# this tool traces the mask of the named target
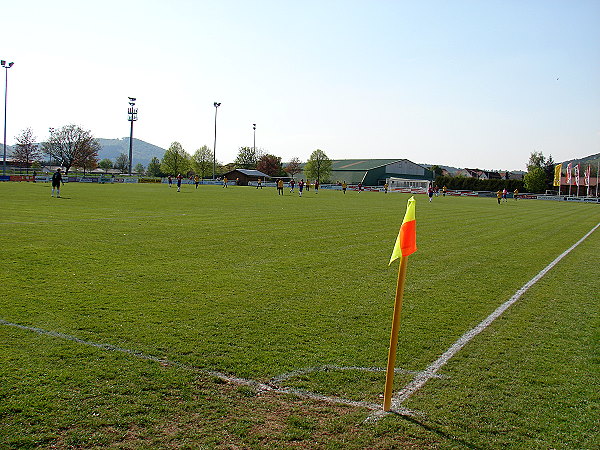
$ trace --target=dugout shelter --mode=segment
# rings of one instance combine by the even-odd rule
[[[234,170],[224,173],[222,177],[226,177],[229,181],[233,181],[238,180],[238,185],[247,186],[249,182],[256,182],[260,178],[264,182],[271,177],[261,171],[248,169],[234,169]]]

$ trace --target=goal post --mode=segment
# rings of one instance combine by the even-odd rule
[[[388,177],[387,182],[390,190],[397,189],[408,189],[427,190],[427,189],[431,181],[427,180],[411,179],[392,177]]]

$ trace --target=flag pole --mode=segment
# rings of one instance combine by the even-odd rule
[[[390,337],[390,344],[386,374],[386,378],[384,394],[384,411],[389,411],[391,408],[391,404],[393,387],[395,363],[396,359],[400,320],[406,274],[408,255],[401,258],[400,266],[398,274],[397,287],[394,308],[391,334]]]
[[[598,164],[596,178],[596,197],[598,197],[599,191],[598,187],[599,189],[600,169],[600,160],[599,158]]]

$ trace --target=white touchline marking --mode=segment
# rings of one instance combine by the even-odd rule
[[[600,222],[578,241],[556,258],[522,287],[507,301],[498,308],[478,325],[474,328],[467,332],[461,337],[444,353],[395,395],[392,400],[392,411],[401,415],[401,403],[409,398],[435,376],[437,371],[442,367],[459,351],[472,339],[487,328],[491,323],[499,317],[551,269],[567,255],[593,233],[600,226]],[[371,414],[367,420],[371,421],[388,414],[381,410]]]
[[[103,344],[85,340],[71,335],[54,331],[12,323],[0,318],[0,325],[3,325],[71,341],[81,344],[90,346],[104,350],[115,351],[125,353],[143,359],[192,371],[198,372],[218,378],[226,382],[234,384],[252,387],[258,391],[268,391],[283,394],[290,394],[299,397],[331,403],[364,408],[375,411],[382,407],[378,404],[362,401],[358,401],[337,397],[329,396],[293,388],[281,387],[271,384],[264,383],[254,380],[230,376],[220,372],[207,370],[173,361],[145,354],[141,352],[121,347],[108,344]],[[414,413],[402,407],[400,412],[404,415],[413,415]]]

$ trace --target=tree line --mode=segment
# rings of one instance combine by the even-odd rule
[[[196,175],[203,179],[213,175],[213,162],[218,176],[235,169],[256,169],[271,177],[293,177],[304,171],[306,177],[328,183],[331,174],[332,162],[321,149],[314,150],[305,164],[298,158],[294,156],[285,166],[280,157],[266,152],[262,149],[247,147],[240,147],[235,161],[228,164],[216,163],[213,159],[213,151],[204,145],[191,154],[184,150],[181,144],[175,140],[165,152],[162,159],[153,156],[146,169],[140,162],[133,168],[136,174],[158,177],[181,174],[189,177]],[[111,169],[117,169],[124,173],[129,166],[129,157],[122,152],[114,162],[108,158],[99,160],[100,145],[90,131],[72,124],[57,128],[50,128],[48,139],[39,145],[31,129],[26,127],[16,138],[16,145],[11,155],[16,163],[28,170],[33,167],[39,167],[44,155],[49,159],[48,163],[64,167],[67,174],[73,168],[80,168],[85,172],[100,168],[106,172]]]
[[[324,182],[329,181],[332,167],[332,162],[322,150],[318,149],[313,152],[305,164],[298,158],[294,156],[285,166],[280,157],[266,152],[262,149],[257,149],[250,147],[240,147],[234,162],[227,164],[217,163],[216,175],[221,175],[235,169],[252,169],[257,170],[273,178],[286,177],[294,177],[303,171],[306,177]],[[146,175],[160,177],[180,174],[188,176],[197,175],[201,178],[206,178],[212,175],[213,167],[213,153],[206,145],[202,146],[191,155],[185,151],[179,142],[173,142],[160,161],[156,156],[151,161],[146,171]]]
[[[18,164],[28,169],[41,163],[43,155],[47,156],[50,161],[65,168],[66,173],[73,167],[80,167],[86,170],[92,170],[97,167],[98,153],[100,146],[98,142],[93,136],[91,132],[75,125],[67,125],[60,128],[50,128],[50,134],[48,139],[40,144],[36,143],[37,140],[30,127],[23,130],[16,138],[16,144],[12,156]]]
[[[445,186],[449,189],[456,190],[487,191],[497,191],[505,188],[511,192],[512,192],[516,189],[523,193],[524,184],[523,180],[505,179],[481,179],[463,176],[442,176],[440,175],[435,178],[435,184],[439,187]]]
[[[12,153],[15,162],[28,170],[33,167],[39,167],[44,155],[49,159],[49,163],[64,167],[67,174],[74,167],[82,169],[84,173],[100,167],[106,172],[112,168],[124,172],[128,169],[129,157],[122,152],[114,162],[107,158],[99,160],[98,155],[101,146],[89,130],[72,124],[57,128],[50,128],[48,139],[39,145],[30,127],[23,130],[16,138],[16,145]],[[236,159],[230,164],[216,163],[216,175],[221,175],[234,169],[256,169],[271,177],[293,177],[304,171],[304,177],[326,183],[331,181],[332,162],[321,149],[314,150],[305,164],[297,157],[292,158],[285,166],[280,157],[252,147],[240,147]],[[432,166],[431,170],[436,174],[435,183],[439,186],[445,186],[450,189],[479,190],[488,190],[493,191],[503,189],[525,191],[539,193],[554,189],[553,183],[555,163],[552,156],[545,157],[542,152],[533,151],[530,155],[527,165],[528,171],[522,180],[482,180],[470,177],[452,176],[442,176],[439,166]],[[189,177],[197,175],[201,178],[207,178],[213,175],[213,152],[205,145],[199,148],[192,154],[185,151],[179,142],[173,142],[160,160],[154,156],[146,168],[139,162],[134,169],[134,173],[155,177],[181,174]]]

